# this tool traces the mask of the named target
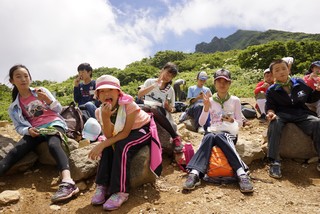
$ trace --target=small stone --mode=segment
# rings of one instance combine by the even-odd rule
[[[61,207],[57,205],[50,205],[50,209],[56,211],[61,209]]]
[[[144,199],[148,199],[148,196],[144,196]]]

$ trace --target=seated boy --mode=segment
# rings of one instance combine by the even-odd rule
[[[280,59],[272,62],[269,67],[275,81],[275,84],[269,87],[266,94],[266,110],[267,114],[266,117],[270,122],[268,130],[268,156],[271,162],[269,173],[270,177],[277,178],[282,178],[281,170],[281,166],[279,152],[279,147],[282,129],[286,123],[295,123],[306,134],[312,137],[318,155],[320,158],[320,119],[316,116],[315,112],[311,111],[304,103],[308,102],[312,103],[320,99],[320,86],[317,86],[314,90],[306,85],[302,79],[298,78],[291,78],[289,75],[290,72],[286,61]],[[320,163],[317,168],[320,172]]]
[[[96,108],[100,105],[99,101],[98,101],[93,98],[94,96],[94,92],[96,88],[96,85],[95,80],[92,80],[92,68],[89,63],[83,63],[78,66],[77,71],[78,69],[78,75],[75,80],[74,83],[74,101],[78,104],[80,109],[83,110],[87,110],[90,116],[91,117],[95,118],[95,112]]]
[[[204,127],[200,126],[198,122],[198,118],[199,118],[203,108],[203,99],[204,95],[211,97],[212,95],[211,91],[208,87],[204,86],[205,83],[208,78],[208,74],[204,71],[200,71],[197,75],[197,84],[189,87],[188,90],[187,100],[189,101],[190,105],[186,111],[180,118],[180,122],[182,122],[188,116],[194,119],[195,119],[195,129],[198,130],[198,133],[204,133],[209,125],[210,125],[210,117],[204,125]]]

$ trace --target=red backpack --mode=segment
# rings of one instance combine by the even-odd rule
[[[190,161],[194,154],[194,150],[192,144],[190,143],[185,143],[183,149],[184,157],[180,159],[177,163],[179,167],[182,171],[186,171],[186,167]]]

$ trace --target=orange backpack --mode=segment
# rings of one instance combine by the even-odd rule
[[[212,149],[211,155],[208,166],[207,175],[210,177],[234,177],[234,175],[235,175],[233,170],[229,164],[227,159],[222,151],[219,147],[215,146]]]

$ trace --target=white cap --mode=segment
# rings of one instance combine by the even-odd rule
[[[84,125],[84,127],[82,133],[83,138],[85,138],[91,141],[95,141],[97,139],[101,132],[101,127],[99,123],[96,119],[92,118],[89,118]]]
[[[293,64],[294,60],[294,58],[292,57],[284,57],[281,59],[285,61],[289,64]]]

